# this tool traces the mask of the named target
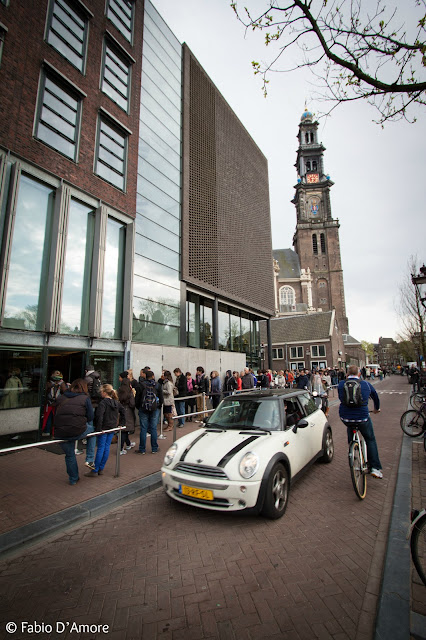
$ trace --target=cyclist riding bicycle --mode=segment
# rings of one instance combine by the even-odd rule
[[[360,369],[355,365],[351,365],[348,369],[346,380],[341,380],[338,386],[338,393],[340,401],[339,414],[341,420],[347,427],[348,442],[352,442],[354,425],[359,429],[366,442],[368,463],[371,470],[371,475],[376,478],[383,479],[382,467],[380,461],[372,422],[369,414],[368,403],[370,396],[374,403],[374,413],[380,412],[380,401],[377,393],[374,387],[368,382],[360,378]],[[348,404],[348,395],[345,389],[345,383],[351,380],[357,380],[360,386],[360,395],[359,402],[354,401]]]

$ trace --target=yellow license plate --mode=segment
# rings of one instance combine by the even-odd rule
[[[188,486],[184,485],[180,485],[180,492],[181,494],[205,500],[214,500],[213,492],[209,490],[201,489]]]

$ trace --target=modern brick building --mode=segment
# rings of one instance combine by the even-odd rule
[[[135,371],[148,363],[159,376],[162,367],[194,371],[198,364],[218,371],[260,362],[259,321],[273,315],[274,301],[267,161],[189,49],[180,44],[149,0],[42,0],[35,2],[0,0],[0,243],[0,409],[2,433],[39,429],[45,383],[52,371],[59,368],[67,381],[80,376],[89,363],[102,372],[102,380],[117,384],[119,371],[132,365]],[[230,260],[239,265],[237,276],[230,270]],[[265,266],[265,255],[271,255],[270,274]],[[20,381],[10,393],[12,378]]]

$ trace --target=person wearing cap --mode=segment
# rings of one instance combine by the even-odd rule
[[[63,379],[63,374],[57,370],[52,372],[50,378],[46,384],[46,401],[44,409],[42,428],[42,437],[50,437],[52,425],[56,408],[56,403],[59,398],[68,388]]]

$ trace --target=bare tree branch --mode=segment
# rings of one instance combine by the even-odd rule
[[[356,99],[365,99],[379,111],[379,123],[404,118],[412,123],[417,119],[407,112],[409,107],[426,104],[426,79],[425,75],[426,57],[426,0],[411,0],[415,6],[409,13],[397,6],[392,9],[381,0],[375,0],[374,11],[367,10],[361,0],[291,0],[281,7],[278,0],[264,0],[269,6],[255,17],[247,7],[242,18],[235,2],[231,2],[231,6],[246,29],[258,30],[265,33],[265,45],[279,50],[273,54],[271,62],[263,64],[253,60],[254,71],[262,77],[264,94],[267,95],[268,76],[272,72],[285,72],[306,67],[312,69],[318,67],[318,75],[323,81],[324,98],[339,104]],[[290,68],[280,68],[278,64],[286,63],[288,56],[284,55],[295,49],[301,52],[301,60]],[[394,26],[397,19],[401,20],[401,25]],[[412,23],[405,23],[408,15]],[[397,0],[386,0],[393,3]]]

